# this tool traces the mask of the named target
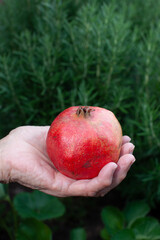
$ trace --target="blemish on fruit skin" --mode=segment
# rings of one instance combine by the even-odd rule
[[[57,137],[57,135],[52,136],[53,139],[56,139]]]
[[[91,165],[90,161],[86,161],[83,165],[82,167],[87,168],[91,167]]]

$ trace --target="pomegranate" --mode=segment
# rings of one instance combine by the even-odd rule
[[[67,176],[74,179],[89,179],[93,178],[97,176],[102,167],[110,162],[117,162],[119,158],[120,151],[122,139],[122,131],[121,126],[114,114],[110,111],[106,109],[98,107],[80,106],[74,106],[65,110],[58,115],[52,123],[48,132],[46,141],[47,149],[48,154],[51,160],[58,171]]]

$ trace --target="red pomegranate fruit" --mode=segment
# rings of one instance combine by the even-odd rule
[[[58,171],[67,176],[74,179],[90,179],[96,177],[101,169],[110,162],[118,162],[121,147],[122,137],[122,131],[121,126],[114,114],[110,111],[106,109],[98,107],[82,106],[74,106],[65,110],[58,115],[52,123],[48,132],[47,138],[46,140],[47,150],[49,157]]]

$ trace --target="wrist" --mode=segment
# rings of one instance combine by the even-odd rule
[[[3,183],[8,183],[9,181],[9,167],[6,161],[5,156],[5,151],[7,143],[7,137],[6,137],[0,140],[0,182]]]

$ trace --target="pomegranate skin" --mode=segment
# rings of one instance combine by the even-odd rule
[[[80,107],[76,105],[65,110],[58,115],[52,123],[48,132],[46,141],[47,151],[49,157],[53,163],[56,169],[64,175],[77,180],[82,179],[90,179],[96,177],[101,169],[110,162],[117,162],[119,158],[122,140],[122,131],[121,126],[114,114],[110,111],[106,109],[98,107],[84,106]]]

